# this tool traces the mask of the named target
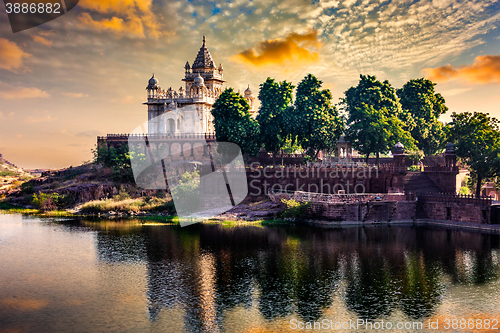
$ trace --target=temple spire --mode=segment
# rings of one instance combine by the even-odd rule
[[[205,46],[206,42],[206,38],[207,37],[203,36],[203,46]]]

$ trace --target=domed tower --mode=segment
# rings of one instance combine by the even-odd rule
[[[249,105],[250,106],[250,110],[249,111],[252,116],[252,117],[256,116],[256,112],[258,112],[254,109],[254,105],[255,97],[254,97],[252,92],[248,85],[247,89],[244,92],[244,97]]]
[[[164,102],[160,101],[159,97],[159,93],[161,90],[158,79],[154,75],[149,79],[147,87],[146,86],[148,101],[145,103],[148,107],[148,124],[148,133],[160,133],[159,127],[159,123],[155,121],[151,121],[163,113],[163,106]]]
[[[224,81],[223,78],[223,71],[221,63],[218,68],[217,68],[213,59],[206,45],[206,37],[203,35],[203,43],[189,71],[189,63],[186,63],[185,68],[185,78],[182,80],[186,82],[186,90],[189,94],[194,83],[195,78],[199,75],[204,81],[204,83],[208,90],[213,92],[214,96],[218,97],[222,91]]]
[[[203,36],[202,45],[198,52],[194,61],[189,69],[189,62],[185,66],[185,77],[183,80],[186,85],[185,90],[186,96],[192,100],[191,103],[195,105],[202,124],[203,131],[209,133],[214,133],[213,123],[212,125],[213,118],[211,113],[212,107],[216,100],[222,92],[224,83],[223,74],[223,69],[221,64],[217,67],[206,45],[206,37]]]
[[[148,84],[146,88],[148,95],[148,99],[155,98],[157,97],[157,94],[158,92],[161,88],[158,80],[153,73],[152,77],[149,79]]]

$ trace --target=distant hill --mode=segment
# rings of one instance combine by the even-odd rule
[[[23,171],[23,170],[7,160],[0,153],[0,196],[2,191],[3,190],[7,190],[13,186],[14,186],[21,180],[25,180],[32,177],[31,175]]]

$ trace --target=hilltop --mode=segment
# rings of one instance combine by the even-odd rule
[[[7,160],[0,153],[0,197],[12,188],[19,186],[23,182],[33,177],[31,175]]]

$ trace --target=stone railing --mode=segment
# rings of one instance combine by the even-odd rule
[[[121,141],[130,139],[137,140],[143,140],[147,138],[149,140],[202,140],[215,141],[216,139],[215,133],[190,133],[168,134],[144,134],[108,134],[105,136],[98,136],[98,141]]]
[[[424,166],[424,172],[459,172],[459,167],[457,166]]]
[[[457,203],[462,204],[492,205],[493,202],[492,197],[480,196],[482,197],[476,197],[473,195],[464,195],[452,193],[447,193],[419,192],[415,193],[411,192],[407,192],[407,195],[415,196],[418,201],[427,202],[425,201],[432,202]]]
[[[413,201],[411,196],[409,196],[404,193],[376,193],[354,194],[330,194],[309,192],[297,191],[283,191],[269,190],[268,195],[271,201],[276,202],[281,202],[282,199],[290,200],[291,199],[301,202],[323,203],[342,204],[359,203],[377,201]]]

